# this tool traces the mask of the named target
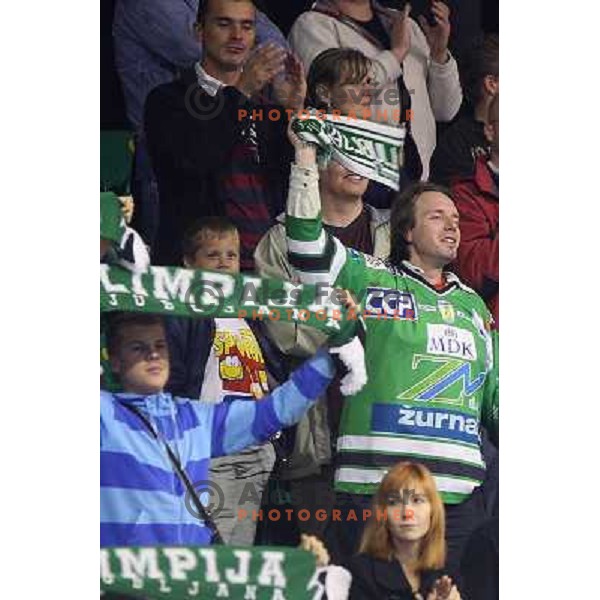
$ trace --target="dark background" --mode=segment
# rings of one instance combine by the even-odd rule
[[[100,71],[101,107],[100,123],[101,129],[117,129],[128,128],[120,84],[114,66],[111,29],[115,0],[101,0],[101,17],[100,28],[101,34]],[[480,32],[498,32],[499,17],[498,10],[499,0],[445,0],[451,9],[452,33],[450,45],[453,52],[459,57],[466,44]],[[313,0],[257,0],[256,2],[281,29],[286,36],[297,15],[312,6]],[[411,0],[412,16],[422,14],[428,3],[428,0]],[[401,0],[379,0],[386,6],[397,7],[405,3]]]

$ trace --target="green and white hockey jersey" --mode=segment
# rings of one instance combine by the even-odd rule
[[[339,461],[335,477],[335,490],[361,494],[373,494],[386,471],[399,460],[414,460],[426,465],[435,476],[437,486],[445,503],[460,503],[485,479],[485,468],[480,449],[480,425],[484,425],[495,438],[497,434],[498,408],[497,370],[495,364],[495,336],[491,331],[491,317],[482,299],[451,273],[447,273],[444,288],[437,289],[425,280],[419,268],[406,263],[398,267],[345,247],[322,228],[317,170],[293,165],[286,221],[289,257],[303,283],[329,284],[350,290],[358,297],[367,329],[366,352],[368,383],[357,395],[345,399],[337,444]]]

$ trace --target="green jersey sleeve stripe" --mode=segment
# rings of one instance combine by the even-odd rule
[[[288,258],[293,267],[300,271],[307,272],[320,272],[329,270],[332,262],[335,250],[335,245],[331,236],[325,236],[325,245],[322,252],[313,254],[306,252],[302,253],[292,252],[288,245]]]
[[[308,269],[306,271],[295,266],[295,268],[302,282],[311,284],[324,283],[330,285],[335,285],[339,283],[338,281],[340,274],[346,263],[346,249],[339,240],[329,235],[328,237],[332,245],[332,252],[329,260],[319,264],[318,259],[313,258],[312,262],[309,256],[308,264],[302,265]],[[294,257],[290,254],[290,261],[293,265]]]
[[[325,230],[321,230],[319,237],[315,239],[305,240],[299,240],[295,238],[288,237],[288,248],[289,252],[297,254],[314,255],[322,255],[325,251],[327,243],[327,235]]]
[[[286,217],[286,232],[288,240],[300,242],[311,242],[315,243],[319,241],[324,233],[322,226],[322,222],[320,214],[315,218],[301,218],[288,215]]]

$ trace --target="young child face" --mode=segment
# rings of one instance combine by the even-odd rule
[[[144,394],[145,395],[158,393],[162,391],[169,377],[169,360],[167,344],[164,328],[161,324],[147,326],[133,325],[123,326],[119,334],[119,346],[111,357],[112,370],[118,375],[125,392]]]
[[[208,231],[203,233],[201,244],[195,254],[193,261],[185,258],[185,265],[190,268],[207,269],[227,272],[233,274],[239,273],[240,267],[240,241],[237,232],[231,232],[219,233]]]

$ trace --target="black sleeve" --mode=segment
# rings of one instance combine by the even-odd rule
[[[461,577],[462,581],[461,592],[463,600],[499,600],[499,564],[498,541],[499,522],[498,518],[494,518],[483,525],[473,533],[465,548],[461,563]]]
[[[290,166],[294,159],[294,150],[287,136],[288,116],[283,107],[274,105],[267,105],[263,107],[265,119],[262,124],[262,132],[265,142],[263,146],[264,150],[261,157],[269,183],[270,197],[270,213],[273,218],[277,217],[280,213],[285,212],[290,173]],[[274,119],[270,117],[279,117]]]
[[[169,352],[170,373],[166,388],[172,395],[187,398],[193,398],[198,396],[189,384],[190,379],[187,362],[188,358],[188,341],[190,330],[190,319],[173,317],[165,319],[165,327]]]
[[[258,342],[265,361],[265,365],[268,372],[277,380],[278,384],[282,383],[290,376],[291,372],[288,363],[288,359],[285,354],[280,351],[271,341],[268,335],[264,322],[258,321],[248,320],[248,325],[253,332]]]
[[[359,555],[351,558],[342,565],[352,574],[352,581],[348,600],[368,600],[381,597],[378,593],[377,587],[373,580],[372,564],[368,557],[363,555]]]

